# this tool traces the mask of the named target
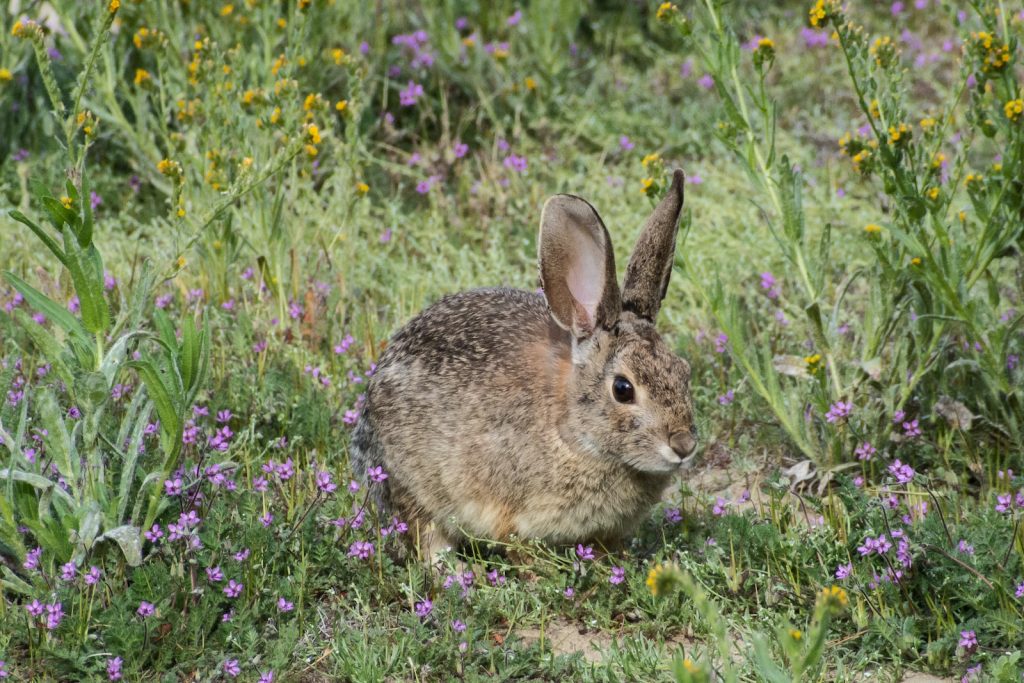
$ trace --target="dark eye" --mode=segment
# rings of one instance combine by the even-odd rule
[[[634,402],[635,396],[635,391],[631,382],[622,376],[616,376],[613,381],[613,395],[616,401],[623,403],[630,403]]]

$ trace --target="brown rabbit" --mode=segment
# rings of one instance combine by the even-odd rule
[[[427,537],[431,550],[469,535],[499,540],[514,534],[560,544],[594,540],[611,544],[629,534],[655,503],[696,444],[687,362],[677,357],[656,331],[654,321],[669,282],[683,197],[683,172],[676,170],[669,191],[647,221],[628,264],[621,296],[609,234],[593,206],[575,195],[556,195],[545,202],[540,223],[539,260],[543,294],[505,288],[479,289],[447,296],[423,311],[394,335],[369,383],[365,406],[352,440],[351,462],[357,475],[381,465],[390,477],[376,488],[380,510],[399,515]]]

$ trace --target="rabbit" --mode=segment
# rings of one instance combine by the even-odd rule
[[[350,461],[357,476],[381,466],[389,477],[371,485],[379,511],[405,519],[418,542],[435,551],[473,537],[501,541],[513,536],[561,545],[590,541],[611,545],[625,541],[658,500],[684,462],[691,460],[697,444],[687,362],[676,356],[655,329],[655,319],[669,283],[683,198],[683,172],[675,170],[669,191],[647,220],[628,263],[620,294],[610,236],[596,210],[582,198],[565,194],[552,196],[543,206],[538,239],[541,293],[505,288],[476,289],[446,296],[425,309],[396,333],[380,356],[350,445]]]

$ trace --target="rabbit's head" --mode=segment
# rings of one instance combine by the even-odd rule
[[[542,212],[539,246],[540,275],[543,289],[553,320],[572,335],[571,364],[562,384],[566,395],[558,400],[566,412],[561,435],[582,452],[601,458],[613,458],[642,473],[666,474],[676,470],[695,449],[697,442],[689,383],[690,364],[675,355],[655,329],[655,319],[667,289],[672,268],[679,217],[683,202],[683,172],[676,170],[668,194],[655,209],[643,229],[629,261],[620,292],[609,234],[596,210],[585,200],[571,195],[556,195],[547,201]]]

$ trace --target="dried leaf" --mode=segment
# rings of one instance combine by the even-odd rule
[[[950,427],[957,430],[966,431],[971,430],[972,422],[975,417],[971,412],[964,404],[949,397],[944,395],[939,398],[934,407],[934,412],[947,421]]]
[[[787,376],[806,378],[811,377],[807,369],[807,363],[803,357],[792,355],[778,355],[773,358],[773,366],[776,371]]]

